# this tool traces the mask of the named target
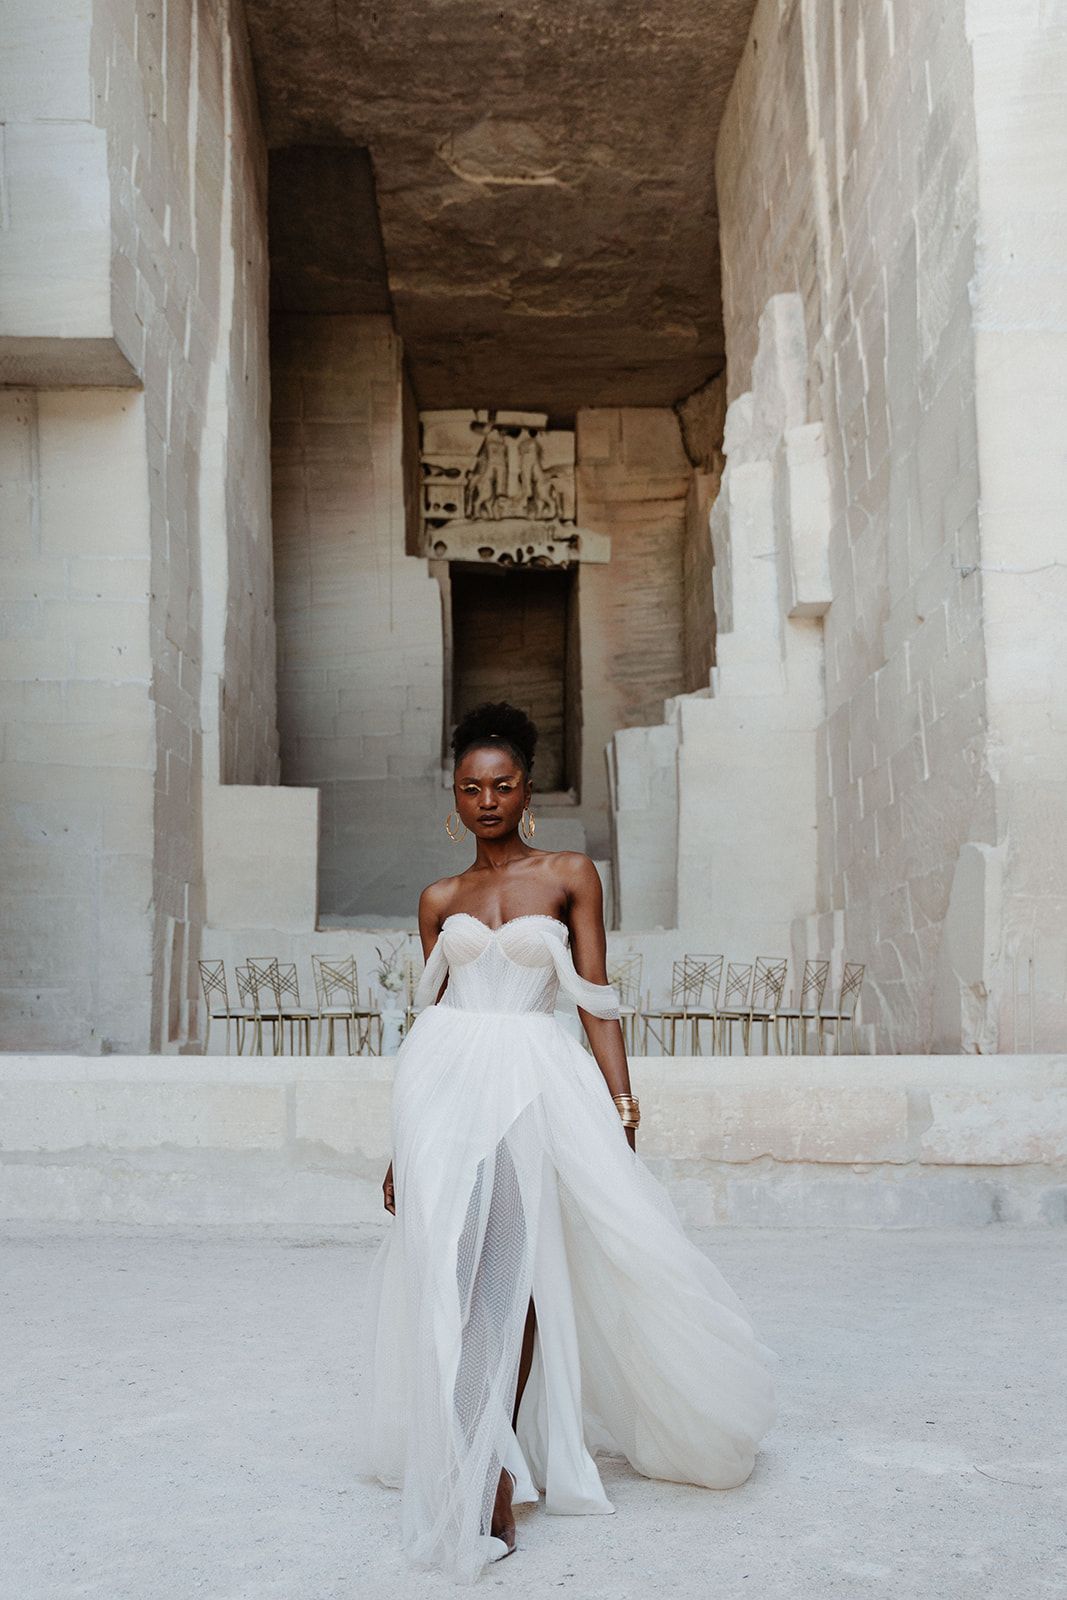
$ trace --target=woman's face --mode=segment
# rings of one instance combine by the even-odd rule
[[[454,776],[455,808],[466,827],[479,838],[503,837],[518,828],[522,813],[530,798],[532,785],[516,758],[506,749],[494,746],[469,750],[457,765]]]

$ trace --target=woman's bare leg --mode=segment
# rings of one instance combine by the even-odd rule
[[[527,1313],[521,1349],[512,1424],[514,1428],[517,1424],[518,1412],[532,1366],[533,1351],[536,1326],[536,1316],[532,1298]]]

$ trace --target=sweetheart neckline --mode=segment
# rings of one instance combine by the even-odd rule
[[[479,917],[465,911],[461,911],[456,913],[452,913],[442,921],[442,931],[446,923],[458,917],[466,918],[477,923],[492,934],[498,934],[508,927],[516,923],[528,920],[548,921],[562,928],[569,934],[569,928],[562,920],[549,914],[538,913],[524,914],[508,919],[497,927],[493,927]]]

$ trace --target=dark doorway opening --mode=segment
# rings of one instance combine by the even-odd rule
[[[451,568],[452,644],[452,717],[457,723],[470,708],[487,700],[506,700],[526,711],[538,725],[539,737],[534,778],[539,793],[564,791],[576,784],[579,770],[580,700],[576,586],[572,569],[485,567],[454,563]]]

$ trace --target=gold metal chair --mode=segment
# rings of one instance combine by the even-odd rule
[[[718,1022],[720,1050],[723,1054],[732,1054],[732,1029],[735,1023],[742,1025],[743,1034],[748,1024],[751,1004],[750,999],[754,964],[730,963],[727,968],[725,986],[721,1005],[718,1012]]]
[[[313,954],[311,958],[318,1010],[316,1038],[316,1054],[322,1054],[322,1038],[324,1024],[327,1030],[327,1054],[334,1055],[336,1023],[344,1022],[346,1033],[347,1055],[355,1054],[352,1048],[352,1028],[356,1028],[357,1044],[359,1036],[357,1020],[358,1000],[358,989],[355,959],[351,956],[325,957]]]
[[[263,1022],[269,1022],[272,1029],[272,1054],[279,1054],[282,1040],[282,1007],[277,958],[248,958],[245,966],[235,966],[235,971],[241,1003],[250,1007],[253,1026],[253,1039],[249,1054],[263,1054]]]
[[[762,1030],[762,1054],[767,1055],[770,1035],[773,1029],[776,1053],[780,1053],[777,1019],[787,972],[787,958],[767,958],[759,957],[755,964],[748,1020],[743,1030],[746,1055],[751,1053],[753,1028],[758,1022]]]
[[[835,1032],[835,1054],[840,1054],[840,1044],[845,1022],[849,1022],[852,1038],[853,1054],[859,1054],[855,1023],[855,1013],[865,973],[865,964],[845,962],[843,969],[837,1009],[820,1011],[818,1018],[818,1034],[820,1055],[823,1051],[824,1028],[828,1024],[833,1024]]]
[[[816,959],[807,959],[804,965],[799,1004],[778,1010],[777,1016],[785,1025],[786,1053],[804,1054],[809,1025],[819,1026],[819,1013],[830,969],[830,960]],[[791,1040],[795,1037],[797,1048],[795,1052],[791,1050]],[[780,1046],[776,1033],[776,1049]]]
[[[297,1029],[303,1042],[305,1054],[311,1055],[310,1032],[313,1013],[302,1007],[300,1001],[296,963],[278,964],[278,975],[282,1044],[284,1051],[284,1028],[288,1023],[290,1055],[297,1053],[294,1047],[294,1033]]]
[[[226,1020],[226,1053],[230,1054],[230,1024],[234,1024],[238,1055],[242,1053],[246,1023],[252,1019],[248,1012],[230,1008],[223,960],[211,962],[200,960],[198,964],[207,1013],[207,1026],[203,1050],[204,1055],[208,1053],[212,1020]],[[221,1005],[221,1009],[214,1008]]]
[[[607,962],[607,982],[618,991],[620,1003],[620,1018],[625,1048],[632,1055],[636,1050],[636,1021],[640,1004],[640,988],[643,964],[643,955],[639,953],[634,955],[614,957]]]
[[[658,1011],[641,1012],[644,1028],[644,1053],[647,1053],[648,1032],[658,1041],[662,1054],[675,1055],[677,1024],[682,1023],[683,1045],[689,1029],[693,1055],[699,1055],[699,1029],[701,1021],[711,1021],[713,1026],[713,1054],[715,1037],[719,1027],[719,989],[724,961],[722,955],[687,955],[672,964],[671,1006]],[[662,1032],[656,1030],[656,1023],[660,1024]],[[670,1043],[667,1048],[668,1026]]]

